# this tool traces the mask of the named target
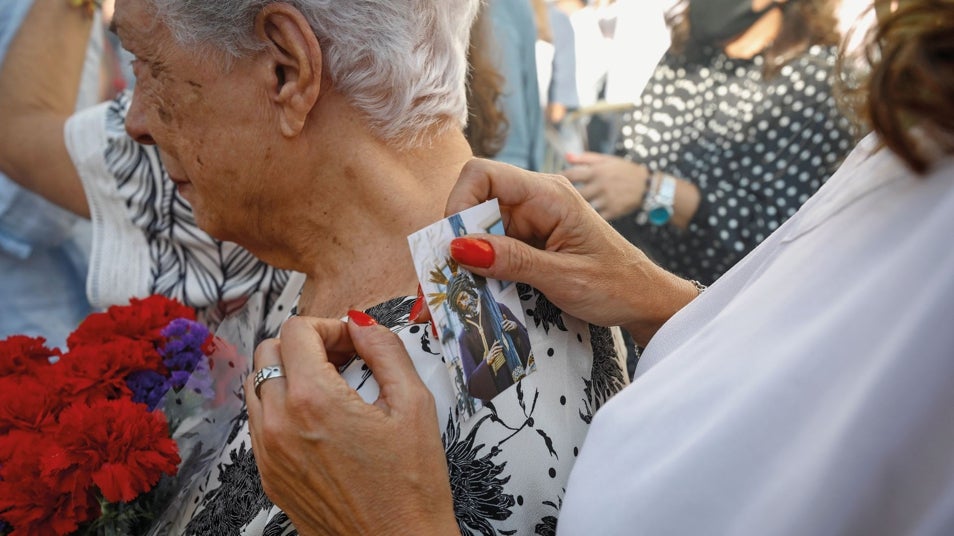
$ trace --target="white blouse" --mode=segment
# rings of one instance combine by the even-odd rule
[[[796,215],[659,331],[645,350],[632,385],[612,400],[596,417],[569,482],[558,534],[622,534],[921,535],[954,534],[954,247],[954,158],[946,158],[926,177],[915,177],[887,150],[876,151],[877,138],[864,139],[843,166]]]

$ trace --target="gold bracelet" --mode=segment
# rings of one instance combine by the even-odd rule
[[[94,14],[95,10],[101,8],[102,0],[67,0],[68,4],[73,7],[80,8],[84,9],[89,16],[91,16]]]

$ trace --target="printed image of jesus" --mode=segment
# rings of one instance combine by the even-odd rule
[[[446,291],[448,307],[457,314],[462,328],[458,337],[460,363],[462,367],[468,393],[473,397],[486,402],[524,377],[528,372],[528,366],[532,357],[530,343],[526,328],[516,315],[505,305],[496,301],[486,287],[486,282],[482,277],[463,272],[449,279]]]

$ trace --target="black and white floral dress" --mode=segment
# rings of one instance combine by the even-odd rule
[[[238,347],[239,358],[228,364],[239,371],[217,387],[231,398],[228,409],[208,414],[194,430],[207,440],[192,442],[177,500],[155,525],[154,534],[271,535],[297,534],[287,517],[268,500],[261,486],[251,446],[240,380],[251,370],[251,352],[260,337],[274,335],[283,320],[293,313],[303,279],[301,274],[279,275],[262,266],[242,265],[241,278],[229,272],[233,264],[205,262],[198,266],[158,262],[171,247],[188,264],[194,259],[236,258],[216,253],[217,243],[196,237],[184,246],[175,236],[205,237],[195,226],[189,210],[163,175],[153,149],[130,143],[121,126],[129,100],[122,98],[74,117],[67,125],[67,146],[84,180],[100,242],[127,236],[123,242],[98,249],[138,259],[133,269],[112,277],[129,279],[116,283],[135,289],[153,290],[163,281],[177,281],[183,273],[203,273],[203,281],[221,281],[219,288],[243,289],[247,292],[211,293],[210,310],[218,310],[220,302],[227,304],[217,332]],[[538,370],[495,398],[470,418],[457,413],[453,388],[440,347],[429,326],[406,324],[413,297],[397,297],[366,312],[400,335],[422,379],[435,396],[441,435],[445,446],[458,523],[463,534],[554,534],[565,485],[595,411],[628,383],[618,331],[593,326],[566,315],[532,287],[518,287]],[[368,402],[377,398],[378,386],[364,362],[357,358],[341,374]],[[170,219],[164,219],[170,203],[176,214]],[[202,300],[193,293],[190,302],[198,306]]]

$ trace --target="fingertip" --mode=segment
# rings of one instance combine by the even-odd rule
[[[347,314],[349,319],[349,323],[354,324],[360,327],[368,327],[377,325],[377,321],[375,319],[363,312],[355,310],[349,310]]]
[[[492,244],[487,240],[482,238],[466,237],[452,239],[450,246],[450,251],[452,258],[464,265],[482,268],[490,268],[494,263],[496,254]]]
[[[345,325],[355,352],[360,355],[362,351],[362,346],[366,346],[371,341],[378,340],[376,339],[382,335],[377,332],[392,333],[389,329],[379,324],[372,318],[366,314],[359,311],[349,311],[348,316],[348,320]]]
[[[378,325],[366,327],[359,326],[353,322],[349,322],[348,328],[357,353],[369,366],[377,377],[382,373],[387,374],[395,365],[402,355],[410,360],[406,350],[399,336],[386,327]]]
[[[424,303],[422,298],[418,296],[413,304],[409,313],[408,319],[410,323],[418,323]]]
[[[314,322],[313,318],[296,315],[286,318],[281,325],[279,332],[279,338],[287,337],[292,333],[299,333],[315,331]]]
[[[431,318],[430,313],[423,291],[419,284],[417,297],[415,300],[409,313],[408,322],[414,324],[419,324],[427,322]]]

